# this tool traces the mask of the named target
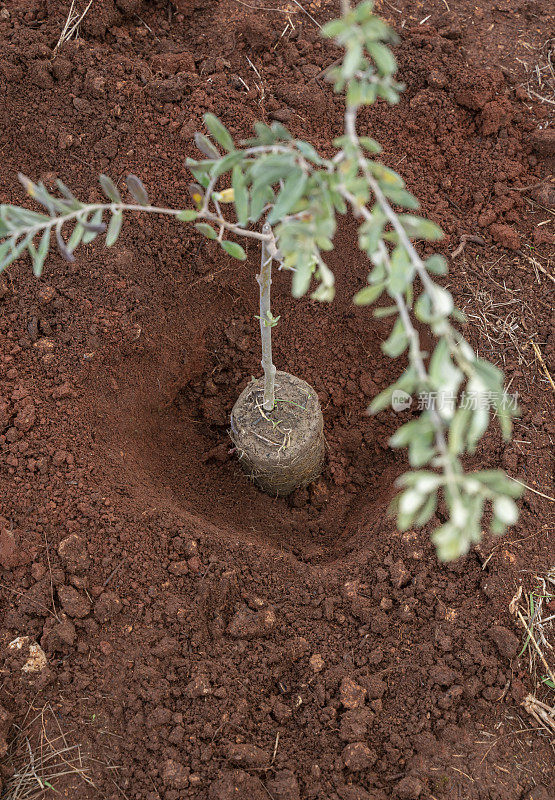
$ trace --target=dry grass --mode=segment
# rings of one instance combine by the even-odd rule
[[[548,39],[539,50],[535,49],[523,42],[523,46],[529,47],[530,53],[530,59],[517,59],[525,69],[526,77],[521,85],[526,91],[530,99],[538,100],[555,106],[555,39]]]
[[[54,58],[65,42],[79,35],[79,27],[90,8],[92,4],[93,0],[90,0],[82,12],[75,10],[75,0],[72,0],[68,15],[58,41],[53,52],[53,56]]]
[[[545,576],[536,576],[534,580],[536,584],[535,588],[525,594],[522,585],[511,601],[509,609],[517,618],[524,632],[524,642],[518,657],[524,656],[528,663],[528,669],[532,678],[535,690],[527,696],[523,702],[524,708],[538,723],[543,730],[555,735],[555,613],[549,607],[555,598],[555,567],[552,567]],[[545,695],[544,701],[538,698],[538,694]]]
[[[7,763],[13,770],[13,774],[4,785],[2,800],[38,800],[45,797],[45,791],[56,792],[56,784],[61,779],[76,779],[94,788],[86,762],[79,745],[69,743],[50,704],[46,704],[33,718],[29,719],[32,710],[29,711],[23,727],[16,726],[16,734],[10,745],[6,758]]]

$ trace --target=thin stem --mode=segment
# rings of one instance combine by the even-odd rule
[[[111,211],[135,211],[149,213],[154,213],[173,216],[178,216],[184,209],[174,209],[145,205],[118,203],[99,203],[83,205],[77,209],[62,215],[52,217],[46,221],[18,229],[18,238],[30,234],[34,236],[41,231],[59,225],[63,226],[69,221],[83,215],[88,215],[100,209]],[[199,214],[199,218],[212,222],[238,235],[262,241],[270,241],[272,237],[271,233],[267,235],[255,231],[251,231],[229,222],[222,217],[203,209]]]
[[[261,268],[257,280],[260,290],[260,325],[262,348],[262,358],[261,363],[264,373],[264,384],[263,407],[264,411],[272,411],[275,405],[275,380],[276,368],[272,361],[272,330],[273,318],[271,314],[270,299],[270,289],[272,281],[272,257],[268,245],[268,238],[264,238],[261,248]],[[265,223],[262,230],[266,237],[272,236],[270,224]]]

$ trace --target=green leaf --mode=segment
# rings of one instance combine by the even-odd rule
[[[99,181],[102,189],[104,193],[112,202],[117,203],[121,203],[121,196],[115,184],[111,178],[104,174],[99,175]]]
[[[44,263],[49,250],[51,235],[51,228],[45,228],[43,233],[33,261],[33,272],[36,277],[40,277],[42,274]]]
[[[409,343],[403,323],[401,319],[397,319],[389,337],[381,346],[382,351],[391,358],[397,357],[403,353],[407,347]]]
[[[459,455],[465,451],[466,443],[466,435],[470,418],[471,412],[470,408],[462,407],[456,410],[449,428],[449,440],[448,444],[450,453],[454,455]]]
[[[203,235],[207,238],[213,240],[217,238],[217,234],[215,230],[214,230],[212,226],[206,223],[196,223],[195,228]]]
[[[236,164],[233,168],[232,175],[232,185],[234,192],[234,201],[238,224],[241,226],[246,226],[248,219],[248,193],[245,176],[240,165]]]
[[[362,44],[358,41],[351,39],[348,44],[349,44],[348,49],[342,63],[341,68],[342,77],[347,80],[353,77],[359,68],[363,55],[363,51]]]
[[[385,76],[391,75],[395,73],[397,69],[397,64],[394,56],[389,48],[380,42],[368,42],[367,47],[368,51],[374,62],[380,75]]]
[[[470,546],[470,542],[462,536],[458,529],[452,524],[448,522],[435,530],[432,535],[432,541],[436,547],[438,558],[442,561],[451,561],[468,552]]]
[[[442,275],[447,274],[448,270],[447,260],[442,256],[438,254],[434,254],[425,260],[426,269],[430,272],[434,274]]]
[[[316,150],[312,145],[307,142],[303,140],[296,140],[295,145],[301,154],[307,159],[313,163],[319,165],[323,163],[322,159]]]
[[[372,138],[364,136],[358,138],[360,143],[369,153],[375,154],[380,154],[383,149],[381,145],[376,141]]]
[[[398,308],[395,304],[393,306],[378,308],[373,311],[373,316],[378,319],[386,318],[395,314],[398,312]]]
[[[85,230],[84,226],[77,222],[67,243],[67,249],[72,253],[80,243],[83,237]]]
[[[279,193],[275,204],[267,219],[269,224],[274,224],[280,221],[293,210],[303,194],[307,181],[307,177],[300,168],[288,175],[284,182],[283,187]]]
[[[195,145],[201,153],[211,160],[218,160],[221,155],[217,148],[215,146],[210,140],[210,139],[200,132],[196,132],[194,136]]]
[[[235,242],[227,240],[221,242],[221,246],[228,254],[237,259],[242,261],[246,260],[247,256],[245,251],[242,246]]]
[[[103,209],[97,209],[94,213],[90,220],[90,224],[96,227],[102,226]],[[87,230],[86,228],[82,238],[83,245],[87,245],[95,239],[99,232],[95,230]]]
[[[238,163],[242,162],[244,159],[244,153],[241,151],[234,151],[225,156],[215,163],[211,171],[211,175],[214,177],[218,177],[228,172]]]
[[[235,149],[233,140],[228,130],[218,118],[213,113],[206,113],[203,118],[205,124],[209,131],[217,142],[227,151],[229,152]]]
[[[249,218],[252,222],[256,222],[260,217],[266,205],[273,202],[274,198],[272,187],[265,184],[261,183],[252,189],[250,207],[250,214]]]
[[[186,209],[178,212],[177,218],[179,221],[186,222],[194,221],[198,216],[198,211],[191,209]]]
[[[365,287],[356,293],[353,298],[353,302],[355,305],[364,306],[373,303],[383,292],[385,288],[385,283]]]
[[[413,524],[417,527],[420,527],[426,524],[431,519],[437,508],[437,504],[438,500],[436,492],[432,492],[422,507],[415,519]]]
[[[121,230],[123,215],[121,211],[118,210],[113,213],[109,223],[106,238],[106,246],[109,247],[114,244],[119,236]]]
[[[506,496],[496,497],[493,503],[493,512],[496,518],[502,523],[507,526],[515,524],[518,519],[519,514],[517,505],[513,500]]]
[[[2,250],[0,250],[0,273],[20,256],[24,251],[32,240],[32,235],[27,235],[17,246],[14,239],[11,239],[2,245]],[[10,245],[6,249],[6,244]]]
[[[415,268],[407,251],[404,247],[400,245],[394,249],[390,259],[390,268],[387,289],[390,296],[393,297],[398,294],[403,294],[414,279],[415,272]]]
[[[348,23],[343,19],[333,19],[322,27],[320,32],[323,37],[330,38],[334,38],[342,33],[348,29]]]
[[[419,201],[414,196],[404,189],[394,186],[386,186],[380,183],[380,187],[388,199],[398,206],[411,209],[418,209],[420,205]]]
[[[149,205],[149,199],[145,188],[140,178],[133,174],[129,174],[126,179],[127,188],[132,196],[139,205],[145,206]]]
[[[429,220],[412,215],[402,214],[399,219],[409,238],[422,239],[433,241],[442,239],[444,235],[440,227]]]

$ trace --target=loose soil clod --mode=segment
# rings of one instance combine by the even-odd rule
[[[264,411],[262,406],[263,390],[263,379],[254,380],[244,389],[232,410],[230,435],[236,447],[241,466],[263,491],[276,496],[286,496],[296,489],[310,484],[320,475],[323,466],[324,452],[323,418],[317,394],[306,382],[285,372],[277,371],[276,376],[276,401],[274,410],[270,412]]]

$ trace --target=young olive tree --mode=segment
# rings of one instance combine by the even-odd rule
[[[181,222],[193,222],[201,235],[218,242],[229,255],[244,261],[245,249],[229,236],[253,238],[261,243],[260,310],[264,379],[263,410],[271,413],[275,402],[270,330],[278,323],[270,308],[271,262],[292,273],[292,294],[301,298],[316,280],[311,297],[328,303],[334,296],[334,277],[323,257],[332,248],[337,214],[351,213],[359,222],[358,241],[371,266],[366,285],[353,297],[356,305],[367,306],[384,297],[390,301],[373,312],[376,317],[393,317],[391,333],[381,348],[393,360],[407,351],[408,367],[369,405],[372,415],[390,406],[396,394],[406,397],[419,393],[452,401],[432,403],[416,418],[401,426],[390,440],[393,447],[407,447],[411,470],[398,480],[401,491],[394,502],[399,529],[425,525],[434,514],[441,496],[446,508],[445,522],[431,534],[440,559],[449,560],[467,552],[480,539],[482,518],[487,502],[492,508],[491,532],[501,534],[518,519],[516,502],[522,487],[499,470],[464,471],[461,456],[474,452],[494,413],[507,440],[516,411],[507,400],[501,371],[478,356],[452,323],[464,320],[450,293],[435,278],[448,272],[445,259],[437,254],[423,260],[415,247],[414,240],[437,241],[443,236],[438,225],[414,213],[420,205],[397,173],[372,157],[382,150],[376,141],[357,132],[357,118],[360,108],[382,98],[391,104],[397,103],[403,87],[395,80],[397,65],[389,46],[398,39],[392,30],[372,12],[372,2],[363,2],[354,9],[343,1],[341,18],[328,23],[321,32],[345,50],[342,61],[330,73],[337,93],[345,94],[344,134],[335,140],[336,153],[330,158],[321,157],[309,143],[293,137],[283,125],[255,123],[255,136],[237,146],[223,124],[212,113],[204,116],[208,135],[196,134],[196,145],[205,158],[186,162],[196,182],[190,186],[194,208],[172,209],[151,205],[141,181],[131,174],[126,183],[134,202],[124,202],[115,184],[105,175],[99,179],[108,203],[82,203],[58,180],[61,197],[54,196],[42,185],[19,176],[29,195],[46,209],[44,214],[7,204],[0,208],[0,270],[28,250],[36,276],[41,275],[53,233],[62,256],[73,261],[76,247],[93,241],[107,227],[105,245],[113,246],[120,232],[124,211],[171,215]],[[430,356],[424,352],[414,319],[429,326],[438,343]],[[463,392],[472,402],[457,404]],[[217,188],[224,175],[228,188]]]

